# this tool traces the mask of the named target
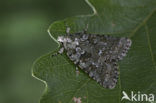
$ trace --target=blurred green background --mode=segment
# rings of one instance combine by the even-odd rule
[[[67,17],[92,13],[91,8],[86,4],[84,0],[1,0],[0,3],[0,103],[38,103],[44,89],[45,85],[31,76],[31,68],[33,63],[38,57],[55,49],[56,46],[53,40],[49,36],[47,32],[48,26],[53,22],[57,20],[61,20]]]

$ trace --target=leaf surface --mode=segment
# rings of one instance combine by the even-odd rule
[[[150,94],[151,93],[156,94],[156,45],[155,47],[156,39],[156,14],[155,9],[156,1],[154,0],[107,0],[90,0],[86,2],[90,5],[94,12],[94,14],[90,15],[85,15],[74,17],[68,18],[64,20],[55,22],[50,26],[48,30],[51,37],[56,41],[57,37],[61,35],[65,35],[65,33],[67,26],[71,28],[71,33],[82,32],[86,25],[89,24],[88,33],[97,33],[102,35],[106,34],[114,36],[126,37],[130,37],[132,41],[132,45],[127,55],[123,60],[119,62],[120,77],[117,84],[116,88],[111,90],[104,88],[98,84],[93,80],[85,73],[79,69],[80,73],[78,75],[76,71],[76,66],[71,62],[65,54],[54,56],[51,55],[58,51],[59,43],[54,47],[56,50],[39,58],[33,65],[33,75],[46,83],[46,89],[40,101],[42,103],[76,103],[73,98],[79,98],[82,103],[130,103],[130,101],[126,100],[121,101],[122,91],[124,91],[130,96],[131,91]]]

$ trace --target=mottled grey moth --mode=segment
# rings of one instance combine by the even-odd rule
[[[119,72],[118,69],[117,62],[123,58],[126,54],[131,45],[131,41],[129,38],[125,37],[115,37],[107,35],[93,34],[89,34],[85,31],[81,33],[78,33],[70,34],[69,31],[71,29],[67,28],[67,35],[63,36],[59,36],[57,39],[59,43],[60,43],[62,47],[59,52],[59,53],[63,53],[64,49],[66,53],[70,60],[85,72],[88,73],[89,76],[95,80],[101,85],[106,88],[112,89],[116,86],[118,79]]]

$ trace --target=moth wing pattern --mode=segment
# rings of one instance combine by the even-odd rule
[[[119,39],[111,48],[109,52],[110,58],[112,60],[118,61],[123,59],[123,57],[125,57],[130,47],[132,42],[131,41],[130,39],[125,37],[120,37],[122,38],[117,38]]]
[[[115,87],[117,83],[119,73],[117,63],[117,61],[121,60],[126,54],[131,44],[131,40],[125,37],[114,37],[106,35],[93,34],[81,33],[74,33],[76,34],[65,35],[67,36],[62,36],[58,37],[58,41],[62,44],[67,54],[67,55],[70,59],[72,61],[84,71],[89,74],[89,76],[93,78],[95,80],[101,85],[106,88],[112,89],[115,88]]]

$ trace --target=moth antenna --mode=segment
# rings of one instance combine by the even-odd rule
[[[69,35],[70,33],[70,27],[67,27],[66,30],[66,34]]]
[[[88,23],[83,31],[84,34],[86,34],[88,29]]]

